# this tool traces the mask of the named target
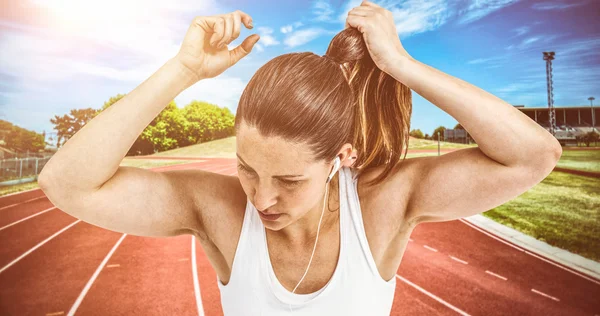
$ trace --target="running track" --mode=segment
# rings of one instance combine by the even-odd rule
[[[0,315],[222,315],[216,276],[198,242],[190,235],[167,238],[139,237],[110,231],[79,220],[54,207],[41,190],[37,189],[0,198]],[[600,281],[524,250],[478,228],[463,220],[421,224],[415,228],[398,272],[392,315],[600,315]],[[237,174],[233,159],[206,158],[193,163],[155,168],[153,170],[198,168],[229,175]]]

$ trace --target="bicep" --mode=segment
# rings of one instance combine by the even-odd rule
[[[159,172],[133,167],[120,166],[113,176],[97,190],[81,198],[79,202],[66,206],[82,208],[77,217],[91,224],[110,230],[139,236],[156,237],[163,237],[190,234],[199,227],[199,220],[188,188],[181,181],[177,181],[183,174],[170,171]]]
[[[520,195],[541,181],[550,173],[551,169],[544,167],[525,166],[519,167],[510,167],[499,163],[485,155],[479,148],[466,148],[436,157],[421,157],[414,167],[418,169],[410,192],[406,215],[410,221],[417,223],[422,222],[447,221],[465,217],[484,212],[500,205]]]

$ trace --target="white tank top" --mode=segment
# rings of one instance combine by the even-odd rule
[[[217,278],[218,286],[220,290],[222,307],[225,315],[389,315],[392,307],[396,283],[395,277],[388,281],[381,278],[370,250],[365,233],[357,191],[357,179],[354,179],[354,171],[348,167],[341,167],[339,176],[340,210],[340,250],[338,263],[331,279],[322,289],[310,294],[296,294],[284,288],[278,280],[273,270],[268,252],[265,229],[254,205],[248,199],[240,236],[234,259],[229,283],[225,285]]]

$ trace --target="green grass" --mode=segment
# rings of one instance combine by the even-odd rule
[[[154,160],[134,159],[124,158],[120,164],[120,166],[128,166],[146,169],[151,168],[163,166],[176,165],[189,163],[200,162],[202,161],[177,160]]]
[[[438,149],[438,141],[421,139],[413,138],[411,137],[409,141],[409,149]],[[477,144],[463,144],[447,142],[441,141],[439,145],[440,149],[444,149],[463,148],[477,147]]]
[[[170,150],[150,155],[153,156],[161,156],[184,157],[203,157],[226,158],[236,158],[236,137],[232,136],[232,137],[225,138],[204,143],[189,146]]]
[[[569,150],[563,149],[563,152],[561,158],[556,166],[558,167],[587,171],[600,172],[600,150]]]
[[[37,181],[32,181],[34,182],[23,183],[7,186],[0,186],[0,196],[8,195],[9,194],[19,192],[26,191],[34,189],[39,188]]]
[[[507,226],[513,228],[544,242],[596,261],[600,261],[600,179],[558,172],[552,172],[546,179],[518,197],[498,207],[483,213],[483,215]]]

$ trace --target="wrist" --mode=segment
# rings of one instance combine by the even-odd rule
[[[167,61],[166,65],[170,68],[177,77],[177,78],[186,88],[194,84],[202,79],[199,75],[187,67],[176,58],[172,58]]]
[[[401,82],[402,77],[409,64],[416,61],[416,60],[409,55],[400,54],[396,54],[390,61],[387,65],[386,70],[382,70],[397,80]]]

